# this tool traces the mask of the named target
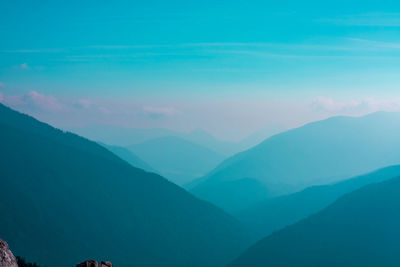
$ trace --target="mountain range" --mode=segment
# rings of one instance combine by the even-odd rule
[[[263,198],[267,198],[292,193],[313,185],[327,184],[388,166],[398,164],[400,159],[400,113],[377,112],[363,117],[333,117],[325,120],[312,123],[272,136],[257,146],[228,158],[207,175],[191,183],[188,187],[190,191],[200,198],[211,202],[229,211],[237,211],[244,208],[243,202],[249,206],[261,201],[259,194],[252,195],[251,192],[267,192]],[[242,191],[249,190],[239,181],[244,179],[251,185],[248,195]],[[240,195],[230,193],[242,190]],[[254,185],[262,187],[255,190]]]
[[[327,207],[340,197],[367,185],[384,181],[396,177],[400,176],[400,165],[388,167],[363,175],[352,178],[339,182],[327,185],[313,186],[292,194],[268,199],[254,205],[237,213],[236,216],[253,234],[256,240],[267,236],[273,232],[280,230],[285,227],[295,223]]]
[[[223,141],[219,140],[205,130],[198,129],[188,132],[179,132],[167,129],[159,128],[144,129],[136,128],[129,128],[113,126],[91,125],[93,126],[77,127],[71,128],[70,130],[90,139],[98,141],[103,143],[110,144],[122,147],[126,147],[142,143],[154,139],[166,137],[173,137],[180,138],[203,147],[214,151],[226,157],[231,156],[241,151],[251,148],[269,137],[285,130],[285,128],[277,125],[265,127],[257,131],[240,141]]]
[[[130,151],[152,166],[164,176],[173,182],[179,185],[185,184],[204,175],[222,162],[225,157],[212,150],[178,137],[170,136],[148,140],[142,143],[127,147]]]
[[[27,260],[36,262],[43,266],[70,266],[91,258],[109,260],[117,266],[221,266],[233,259],[243,249],[245,236],[240,223],[232,217],[213,205],[197,199],[182,189],[159,175],[147,172],[132,166],[102,146],[77,135],[59,130],[38,121],[31,117],[12,110],[0,104],[0,182],[1,186],[0,203],[0,236],[6,240],[16,255],[23,255]]]
[[[129,149],[123,147],[106,145],[99,143],[102,145],[120,158],[124,160],[133,166],[140,169],[144,170],[148,172],[159,173],[158,171],[153,168],[147,163],[129,150]]]
[[[400,250],[400,212],[400,177],[379,183],[369,185],[343,196],[324,210],[280,231],[274,233],[254,245],[228,266],[368,266],[400,266],[400,260],[399,256]]]

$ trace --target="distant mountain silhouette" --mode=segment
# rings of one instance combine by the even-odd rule
[[[342,197],[322,211],[298,223],[273,234],[259,242],[250,248],[229,266],[364,266],[400,266],[400,211],[400,177],[380,183],[369,185]]]
[[[273,232],[295,223],[325,208],[337,199],[345,194],[353,191],[371,183],[376,183],[400,176],[400,166],[397,165],[378,170],[368,174],[349,179],[344,181],[329,185],[313,186],[299,192],[279,197],[268,199],[254,205],[247,209],[238,212],[237,217],[253,232],[255,240],[265,237]]]
[[[128,147],[128,149],[148,163],[156,169],[167,178],[177,184],[181,185],[204,175],[223,161],[224,157],[212,150],[190,142],[179,137],[169,136],[149,140],[139,144]]]
[[[199,145],[214,151],[226,157],[231,156],[239,152],[246,150],[273,135],[283,131],[285,128],[278,126],[271,126],[261,129],[239,142],[223,141],[216,139],[213,135],[202,129],[197,129],[190,132],[179,132],[161,128],[147,129],[125,128],[124,127],[92,125],[83,127],[70,129],[70,130],[93,140],[109,144],[125,147],[145,142],[154,139],[171,136],[181,138],[192,143]]]
[[[159,172],[154,169],[155,168],[150,167],[147,163],[137,156],[132,152],[126,148],[117,146],[111,146],[103,144],[100,144],[109,150],[122,159],[126,161],[133,166],[149,172],[151,172],[159,174]]]
[[[287,131],[288,129],[282,126],[278,125],[269,125],[271,126],[266,126],[256,131],[239,142],[242,149],[242,151],[253,147],[259,144],[264,141],[268,138],[280,133]],[[236,151],[239,152],[241,151]]]
[[[197,180],[195,180],[191,183],[184,185],[184,187],[196,195],[199,191],[199,195],[201,198],[203,192],[206,192],[209,201],[215,201],[219,206],[224,207],[227,212],[234,213],[238,211],[236,210],[241,210],[253,205],[265,199],[265,196],[268,195],[267,187],[262,184],[258,180],[249,178],[244,178],[231,181],[224,181],[215,185],[216,186],[203,188],[202,185],[196,187]]]
[[[133,167],[100,145],[71,133],[63,132],[23,114],[14,111],[0,104],[0,215],[0,236],[7,240],[16,255],[21,255],[43,266],[70,266],[88,259],[108,259],[118,266],[220,266],[228,262],[240,251],[243,244],[243,232],[239,223],[221,210],[208,203],[201,201],[162,177]]]
[[[212,150],[214,150],[219,154],[226,156],[230,156],[244,149],[238,144],[234,142],[221,141],[217,139],[209,133],[203,130],[199,129],[189,132],[179,132],[161,128],[145,129],[129,128],[110,126],[88,126],[84,127],[71,129],[84,136],[94,140],[109,144],[126,147],[142,143],[154,139],[166,137],[177,137]]]
[[[255,147],[227,159],[206,176],[197,181],[191,191],[199,197],[212,202],[227,210],[233,210],[236,206],[241,207],[242,199],[227,195],[223,185],[242,178],[249,178],[258,180],[268,191],[268,198],[300,190],[312,185],[325,184],[365,173],[388,166],[398,164],[400,159],[400,113],[377,112],[363,117],[334,117],[329,119],[308,124],[302,127],[273,136]],[[224,201],[218,198],[217,189],[222,199],[233,198],[229,202],[231,206],[224,206]],[[248,194],[245,201],[249,202],[252,195]]]

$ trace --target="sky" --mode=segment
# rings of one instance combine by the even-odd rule
[[[140,128],[166,128],[181,131],[189,131],[200,127],[221,139],[238,140],[261,128],[270,125],[281,125],[288,128],[296,127],[308,122],[336,115],[348,115],[357,116],[380,110],[400,111],[400,1],[341,1],[208,1],[90,1],[35,1],[1,0],[0,5],[0,102],[35,116],[58,127],[66,129],[91,125],[104,125]]]

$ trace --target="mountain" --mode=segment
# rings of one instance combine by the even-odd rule
[[[400,266],[400,241],[400,177],[380,183],[369,185],[342,197],[322,211],[298,223],[273,234],[259,242],[250,248],[237,259],[230,264],[230,266]]]
[[[222,141],[218,140],[209,133],[203,130],[199,129],[189,132],[180,132],[159,128],[148,129],[130,128],[111,126],[88,126],[84,127],[70,129],[85,137],[104,143],[111,144],[123,147],[126,147],[138,144],[155,139],[166,137],[176,137],[209,149],[215,151],[219,154],[223,155],[226,157],[248,148],[248,147],[243,148],[242,145],[234,142]]]
[[[110,260],[117,266],[220,266],[226,263],[239,253],[243,245],[244,234],[239,222],[211,204],[197,199],[179,187],[158,175],[135,168],[98,144],[71,133],[61,131],[27,116],[0,105],[0,182],[1,186],[0,203],[0,236],[7,240],[15,255],[23,255],[27,260],[35,262],[42,266],[70,266],[88,259],[99,259]]]
[[[248,136],[242,140],[235,142],[222,141],[218,140],[213,136],[204,130],[198,129],[191,132],[182,136],[182,138],[201,145],[216,151],[221,154],[225,156],[231,156],[235,154],[248,149],[258,144],[268,138],[274,135],[285,131],[284,127],[276,125],[267,126],[260,129]]]
[[[127,162],[133,166],[144,170],[148,172],[158,173],[158,172],[148,165],[148,164],[126,148],[117,146],[112,146],[101,144],[102,145],[109,150],[119,157]]]
[[[400,159],[400,113],[377,112],[363,117],[333,117],[326,120],[315,122],[271,137],[255,147],[227,159],[211,172],[200,180],[191,190],[194,194],[223,208],[229,210],[235,209],[244,200],[226,195],[223,184],[230,185],[233,181],[245,178],[258,180],[268,191],[266,198],[298,191],[312,185],[325,184],[365,173],[388,166],[398,164]],[[231,206],[224,206],[220,198],[232,198]],[[253,197],[249,194],[246,201]]]
[[[331,204],[337,199],[345,194],[356,190],[366,185],[383,181],[400,176],[400,165],[380,169],[368,174],[349,179],[344,181],[328,185],[318,186],[313,186],[299,192],[288,195],[268,199],[254,205],[237,213],[237,218],[253,232],[255,239],[259,239],[265,237],[273,232],[295,223],[325,208]]]
[[[178,137],[171,136],[148,140],[139,144],[128,147],[130,151],[137,155],[156,169],[166,177],[175,183],[181,185],[204,175],[211,170],[216,167],[219,163],[223,161],[224,157],[212,150],[190,142]]]
[[[213,135],[202,129],[196,129],[190,132],[180,132],[159,128],[145,129],[110,126],[93,125],[91,126],[79,127],[68,129],[88,138],[94,140],[104,143],[116,145],[122,147],[127,147],[132,145],[139,144],[154,139],[165,137],[177,137],[212,150],[226,157],[231,156],[239,152],[246,150],[273,135],[283,131],[285,129],[280,126],[270,126],[262,128],[243,140],[238,142],[224,141],[216,139]]]
[[[268,138],[280,133],[287,131],[288,129],[282,126],[278,125],[270,125],[262,128],[256,131],[239,142],[242,149],[242,150],[246,150],[255,146],[259,144]],[[239,152],[241,151],[236,151]]]
[[[222,182],[213,187],[208,188],[207,194],[207,198],[211,200],[216,202],[220,207],[224,207],[227,212],[233,214],[239,210],[241,210],[253,205],[265,199],[265,196],[268,195],[267,187],[255,179],[245,178],[232,181]],[[196,190],[202,190],[202,186],[191,188],[199,181],[195,180],[190,183],[184,185],[184,188],[190,191],[195,194],[199,191]]]
[[[176,136],[209,149],[215,151],[219,154],[223,155],[225,158],[231,156],[240,151],[244,150],[240,143],[218,140],[211,134],[204,130],[200,129],[196,129],[188,133],[178,133]]]

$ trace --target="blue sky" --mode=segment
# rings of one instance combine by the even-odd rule
[[[397,110],[400,106],[400,3],[396,1],[220,1],[131,1],[41,1],[5,1],[0,4],[0,101],[62,127],[90,124],[114,124],[129,127],[164,127],[185,131],[197,128],[203,128],[222,138],[236,139],[269,124],[282,124],[287,127],[293,127],[306,122],[338,114],[359,115],[377,110]]]

